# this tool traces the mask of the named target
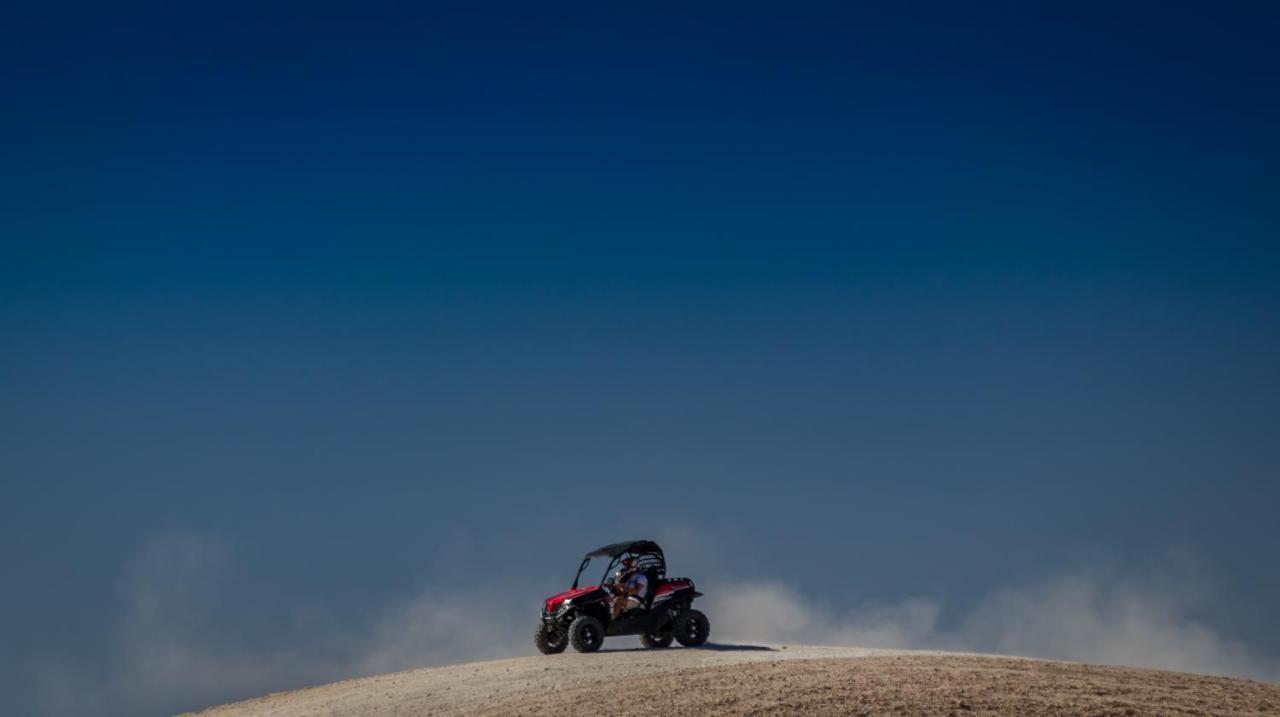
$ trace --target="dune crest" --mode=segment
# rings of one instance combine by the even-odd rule
[[[891,712],[911,714],[1132,715],[1177,714],[1280,715],[1280,686],[1254,681],[1151,670],[954,653],[837,647],[762,645],[715,645],[704,649],[606,650],[599,653],[527,657],[410,670],[276,694],[192,713],[203,717],[296,716],[320,714],[356,717],[382,717],[429,714],[660,714],[675,710],[687,713],[747,714],[762,711],[788,711],[815,714],[874,714]]]

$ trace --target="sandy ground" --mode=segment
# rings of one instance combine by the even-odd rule
[[[884,714],[973,715],[1280,715],[1280,685],[1157,671],[960,654],[835,647],[725,645],[699,649],[609,650],[590,655],[537,656],[423,669],[352,680],[216,707],[196,713],[204,717],[324,715],[362,717],[452,714],[528,715],[533,714],[743,714],[788,713],[860,715]]]

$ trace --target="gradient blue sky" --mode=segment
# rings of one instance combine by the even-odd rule
[[[24,689],[46,662],[71,654],[92,674],[120,610],[120,575],[149,542],[173,533],[208,536],[233,546],[253,600],[219,613],[229,630],[270,623],[288,604],[317,596],[338,615],[356,614],[435,575],[424,557],[461,543],[483,577],[507,554],[504,570],[559,576],[592,544],[680,525],[751,550],[733,561],[735,573],[807,585],[832,602],[942,593],[957,612],[987,588],[1083,563],[1148,564],[1172,553],[1196,555],[1216,587],[1199,618],[1262,655],[1280,656],[1277,506],[1280,502],[1280,60],[1273,3],[1125,4],[928,3],[614,8],[480,4],[133,4],[126,8],[18,2],[0,28],[0,474],[1,670],[17,712],[39,709]]]

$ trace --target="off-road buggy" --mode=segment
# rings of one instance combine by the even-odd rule
[[[666,648],[675,640],[687,647],[701,646],[709,636],[709,622],[703,613],[691,607],[692,601],[702,595],[695,590],[693,581],[687,578],[667,578],[664,553],[653,541],[641,540],[611,544],[590,552],[583,558],[571,588],[545,600],[535,638],[535,645],[542,654],[562,653],[570,643],[578,652],[594,652],[600,648],[606,636],[640,635],[643,646],[651,648]],[[638,596],[640,604],[612,620],[610,607],[617,591],[613,582],[616,569],[630,557],[632,566],[644,574],[648,584],[647,594]],[[578,586],[589,563],[596,558],[609,558],[599,585]]]

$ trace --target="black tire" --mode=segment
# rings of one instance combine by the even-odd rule
[[[671,645],[674,635],[669,632],[665,633],[651,633],[642,635],[640,639],[643,646],[647,648],[666,648]]]
[[[547,655],[556,654],[564,652],[569,642],[567,634],[562,632],[558,633],[549,630],[545,625],[540,623],[534,637],[534,643],[537,648],[542,654]]]
[[[674,626],[674,637],[682,645],[686,647],[697,647],[705,643],[709,636],[709,621],[703,613],[694,609],[687,609],[676,618]]]
[[[604,638],[604,629],[602,623],[597,618],[587,615],[581,615],[572,622],[569,629],[569,641],[577,652],[584,653],[596,652],[602,646]]]

